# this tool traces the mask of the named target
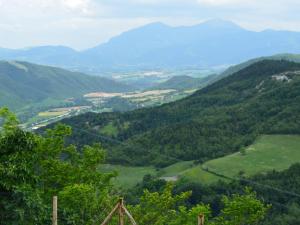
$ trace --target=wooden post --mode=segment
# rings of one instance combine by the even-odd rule
[[[58,218],[57,213],[57,196],[53,196],[53,205],[52,220],[52,225],[56,225],[58,224],[57,221],[57,216]]]
[[[101,225],[107,225],[108,223],[111,219],[114,213],[118,210],[119,206],[119,205],[118,203],[115,207],[105,219],[102,223]]]
[[[133,225],[137,225],[133,217],[132,216],[125,207],[124,205],[124,209],[123,207],[125,213],[128,217],[130,220],[132,224]]]
[[[119,201],[119,225],[124,225],[124,211],[123,206],[124,208],[124,201],[122,197]]]
[[[205,215],[202,214],[198,215],[198,225],[204,225],[204,216]]]
[[[112,218],[112,216],[116,213],[118,213],[119,219],[119,225],[125,225],[124,215],[126,214],[128,217],[132,225],[136,225],[136,223],[133,217],[132,216],[125,207],[123,198],[121,198],[118,202],[114,209],[112,210],[102,223],[101,225],[108,225],[108,223]]]

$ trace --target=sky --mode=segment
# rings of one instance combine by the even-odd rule
[[[258,31],[269,29],[300,31],[300,0],[0,0],[0,47],[7,48],[21,48],[34,46],[51,45],[65,45],[80,50],[92,47],[107,41],[112,37],[118,35],[123,32],[153,22],[162,22],[172,26],[188,26],[197,24],[207,20],[216,18],[232,21],[247,29]]]

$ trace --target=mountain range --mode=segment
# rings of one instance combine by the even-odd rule
[[[253,143],[258,136],[264,134],[300,134],[299,118],[300,74],[300,64],[282,60],[264,60],[254,63],[201,89],[189,97],[175,102],[152,108],[147,108],[125,113],[117,113],[99,114],[89,113],[61,121],[72,126],[74,131],[70,141],[82,145],[95,142],[102,142],[108,150],[108,159],[111,163],[135,165],[153,165],[161,167],[183,160],[197,160],[202,162],[235,152]],[[102,133],[110,129],[110,138],[100,138],[95,132]],[[112,143],[111,138],[118,140]]]
[[[204,68],[216,66],[236,64],[249,59],[269,55],[284,53],[300,53],[300,33],[287,31],[266,30],[259,32],[247,30],[229,21],[217,20],[212,20],[193,26],[172,27],[161,23],[154,23],[125,32],[118,36],[114,37],[107,42],[86,50],[80,51],[76,51],[70,48],[62,46],[46,46],[12,50],[13,49],[0,49],[0,59],[10,59],[28,61],[36,63],[58,66],[74,70],[97,73],[98,74],[106,70],[119,70],[179,67],[199,67]]]

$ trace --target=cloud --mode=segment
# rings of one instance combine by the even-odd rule
[[[243,2],[242,0],[198,0],[197,2],[200,4],[208,5],[217,6],[226,5],[239,4]]]
[[[90,1],[88,0],[62,0],[62,4],[72,9],[82,8],[83,7],[87,7],[89,5]]]
[[[79,11],[84,14],[88,14],[92,13],[92,2],[89,0],[61,0],[61,2],[62,6],[70,10],[74,10]]]
[[[39,15],[41,11],[46,14],[55,14],[63,12],[76,12],[76,13],[80,12],[85,13],[93,8],[93,0],[10,0],[8,1],[4,0],[0,0],[0,11],[2,12],[2,16],[4,16],[10,12],[18,12],[20,16],[24,15],[35,14]]]

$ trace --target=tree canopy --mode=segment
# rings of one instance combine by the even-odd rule
[[[59,223],[63,225],[92,225],[103,220],[119,197],[111,183],[111,178],[117,175],[113,173],[104,173],[99,169],[99,165],[105,161],[105,152],[100,144],[96,144],[79,148],[65,143],[65,138],[71,134],[71,128],[60,123],[53,129],[49,129],[44,136],[39,135],[21,130],[18,126],[18,120],[8,109],[2,108],[0,112],[2,127],[0,134],[0,220],[1,224],[10,225],[39,225],[50,224],[52,196],[57,195],[59,200]],[[223,198],[224,210],[217,216],[212,216],[212,210],[209,205],[200,203],[192,207],[187,204],[187,199],[192,195],[191,191],[183,192],[173,195],[173,185],[168,182],[162,190],[154,191],[145,190],[137,204],[129,205],[128,207],[139,224],[170,225],[196,225],[198,213],[204,213],[210,225],[228,225],[255,224],[263,218],[269,206],[256,199],[256,194],[247,191],[244,195],[235,195]],[[153,188],[158,187],[161,183],[157,183]]]
[[[74,145],[66,145],[64,140],[66,136],[71,134],[71,128],[63,125],[58,125],[53,129],[48,131],[44,137],[18,129],[16,117],[6,109],[1,109],[0,114],[4,120],[0,138],[0,190],[1,196],[0,209],[0,215],[1,221],[5,224],[49,224],[51,201],[53,195],[58,195],[60,200],[62,218],[65,220],[66,224],[92,224],[99,219],[94,216],[102,214],[105,207],[109,207],[111,203],[110,187],[111,187],[110,181],[114,174],[101,172],[97,169],[99,164],[103,162],[105,158],[105,153],[101,145],[85,146],[78,150]]]

